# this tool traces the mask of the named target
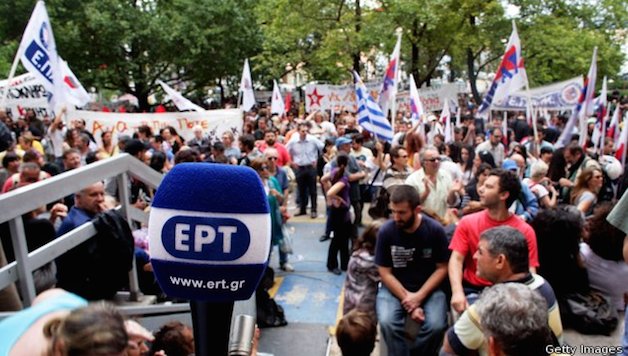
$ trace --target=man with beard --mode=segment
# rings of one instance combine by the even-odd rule
[[[259,151],[265,153],[266,149],[270,147],[276,150],[278,155],[278,159],[276,163],[278,166],[282,167],[290,163],[290,155],[288,151],[284,145],[276,141],[277,134],[276,130],[272,129],[268,129],[264,135],[264,140],[259,146]]]
[[[447,262],[449,255],[447,248],[447,239],[443,227],[436,221],[421,213],[419,192],[410,185],[398,185],[391,191],[390,204],[392,219],[384,224],[378,233],[375,257],[382,283],[378,292],[376,308],[382,334],[390,355],[436,355],[446,329],[446,297],[440,287],[447,274]]]

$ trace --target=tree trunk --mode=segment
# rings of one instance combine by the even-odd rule
[[[355,28],[356,38],[358,38],[358,34],[360,33],[361,29],[361,9],[360,0],[356,0],[355,17],[356,15],[355,22]],[[352,57],[353,57],[353,70],[357,72],[358,73],[360,73],[360,49],[358,48]]]
[[[139,83],[135,83],[135,91],[133,94],[138,100],[138,112],[149,112],[150,107],[148,103],[149,87],[148,89],[145,83],[137,82]]]
[[[224,107],[225,101],[225,96],[223,84],[221,79],[218,79],[217,81],[217,85],[220,89],[220,106],[221,108]],[[236,103],[235,102],[237,108],[237,101]]]
[[[475,70],[475,65],[473,51],[469,46],[466,50],[467,60],[467,70],[468,72],[470,85],[473,97],[476,105],[479,105],[481,101],[481,98],[477,88],[477,74]],[[469,23],[472,29],[474,29],[476,25],[476,20],[475,16],[469,15]]]
[[[420,87],[419,80],[419,49],[417,44],[418,40],[419,24],[416,18],[413,23],[412,33],[413,35],[413,39],[411,47],[411,67],[410,72],[414,77],[418,87]]]
[[[473,54],[471,48],[466,48],[467,56],[467,68],[471,90],[475,103],[479,105],[481,98],[477,88],[477,75],[475,71],[475,66]]]

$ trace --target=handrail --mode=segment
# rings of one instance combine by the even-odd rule
[[[9,221],[14,248],[15,261],[5,266],[0,269],[0,290],[19,280],[24,306],[30,305],[35,296],[32,271],[53,260],[72,248],[94,236],[96,232],[91,222],[75,229],[28,254],[24,243],[26,239],[22,225],[22,215],[51,202],[59,200],[78,191],[98,181],[117,176],[119,186],[120,209],[129,221],[147,222],[148,215],[132,206],[127,198],[129,194],[127,185],[119,183],[128,181],[128,174],[155,188],[159,185],[163,176],[135,158],[127,154],[120,155],[69,171],[39,182],[28,185],[7,193],[0,195],[0,223]],[[139,291],[137,280],[136,266],[133,259],[133,268],[129,274],[132,300],[137,297]]]
[[[44,204],[55,201],[72,194],[98,181],[127,172],[154,188],[160,184],[162,175],[128,154],[124,153],[111,158],[96,162],[77,169],[65,172],[55,176],[0,195],[0,224],[15,217],[34,210]]]

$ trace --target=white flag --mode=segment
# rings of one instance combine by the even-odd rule
[[[71,70],[68,65],[66,61],[59,57],[59,64],[61,72],[63,82],[64,94],[66,101],[71,104],[78,107],[83,107],[92,100],[88,93]]]
[[[592,133],[591,139],[595,152],[598,152],[598,148],[602,148],[604,144],[604,139],[607,116],[607,77],[604,75],[602,89],[599,97],[594,99],[594,107],[597,111],[597,117],[593,132]]]
[[[419,95],[413,75],[410,75],[410,101],[411,117],[411,121],[415,124],[421,121],[421,126],[423,123],[424,109],[421,101]]]
[[[444,124],[444,131],[445,129],[444,135],[445,143],[449,143],[453,140],[453,136],[452,133],[453,127],[451,124],[451,115],[449,107],[449,100],[445,98],[444,102],[444,106],[442,112],[441,110],[440,122]]]
[[[18,55],[24,67],[30,72],[40,79],[45,88],[50,94],[48,99],[49,107],[54,110],[57,103],[61,103],[64,101],[60,68],[53,32],[44,2],[40,0],[37,3],[25,30],[18,49]]]
[[[186,111],[186,110],[202,112],[206,110],[193,103],[176,90],[172,88],[162,81],[158,79],[157,83],[161,85],[163,89],[168,95],[168,97],[175,105],[180,111]]]
[[[487,117],[491,106],[494,100],[496,102],[525,86],[527,82],[527,77],[521,53],[521,46],[514,20],[512,26],[512,31],[502,60],[496,72],[492,83],[485,95],[481,104],[478,110],[478,115],[482,117]]]
[[[244,65],[241,80],[240,90],[241,90],[243,94],[241,108],[242,106],[243,111],[249,111],[256,103],[252,84],[252,80],[250,70],[248,59],[246,59]]]
[[[271,106],[271,114],[279,114],[280,116],[284,114],[285,108],[284,102],[280,92],[279,87],[276,81],[274,81],[274,85],[273,90]]]

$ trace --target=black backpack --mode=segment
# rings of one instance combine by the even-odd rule
[[[567,295],[561,300],[559,300],[559,306],[562,320],[564,325],[572,328],[583,334],[604,335],[609,335],[614,331],[618,324],[618,315],[609,297],[595,290],[590,290],[589,292],[583,293],[571,293]]]
[[[110,210],[97,215],[92,221],[97,231],[97,235],[79,245],[57,259],[59,282],[58,286],[90,300],[112,299],[118,291],[128,286],[128,273],[131,269],[134,256],[134,241],[132,233],[126,220],[121,214],[114,210]]]
[[[271,327],[277,327],[284,326],[288,324],[282,307],[276,303],[274,299],[270,297],[268,290],[274,285],[274,271],[271,267],[267,267],[256,291],[256,305],[257,323],[260,328]]]

